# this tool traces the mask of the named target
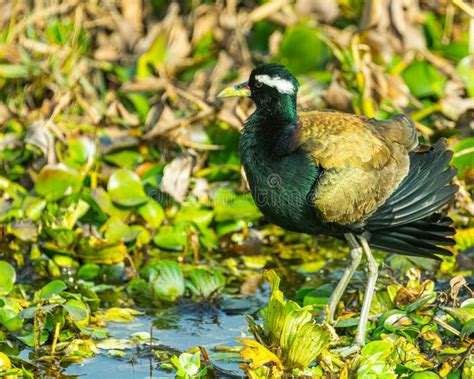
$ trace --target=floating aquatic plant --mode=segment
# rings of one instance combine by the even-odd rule
[[[194,268],[189,274],[190,280],[187,284],[191,291],[194,295],[204,299],[210,299],[218,295],[225,286],[225,278],[222,273],[218,270],[213,268],[209,269],[199,268]]]
[[[169,260],[162,260],[155,265],[154,264],[150,277],[150,281],[152,288],[152,293],[161,300],[171,302],[184,295],[185,285],[183,273],[177,262]]]
[[[271,368],[274,376],[279,371],[290,372],[294,369],[305,369],[318,357],[330,340],[329,330],[323,325],[317,324],[313,321],[310,311],[310,307],[302,307],[292,301],[286,301],[282,292],[279,288],[280,279],[273,270],[265,273],[265,277],[271,284],[271,295],[268,305],[260,313],[263,320],[263,325],[259,326],[249,317],[250,328],[255,337],[256,341],[248,339],[237,339],[246,346],[241,350],[241,357],[246,360],[251,360],[250,364],[243,367],[248,373],[265,365]]]

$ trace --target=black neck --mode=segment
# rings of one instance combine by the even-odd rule
[[[280,95],[277,97],[266,97],[263,99],[254,99],[257,107],[257,113],[261,119],[268,120],[266,121],[283,125],[296,122],[297,120],[296,95]]]

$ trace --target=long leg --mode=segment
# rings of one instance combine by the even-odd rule
[[[375,291],[375,287],[378,275],[378,267],[365,237],[363,236],[358,236],[367,259],[368,265],[368,280],[364,295],[364,297],[358,325],[354,342],[352,346],[338,350],[343,357],[351,354],[360,350],[361,347],[365,345],[365,339],[370,308]]]
[[[351,261],[349,265],[345,270],[342,277],[338,283],[329,300],[329,321],[332,325],[334,322],[334,318],[337,307],[340,300],[350,280],[351,279],[360,263],[362,255],[362,249],[358,242],[353,234],[348,233],[344,235],[348,242],[350,249],[350,259]]]

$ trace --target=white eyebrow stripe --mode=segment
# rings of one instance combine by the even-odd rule
[[[293,84],[289,81],[281,78],[277,76],[273,77],[269,77],[271,76],[264,74],[266,75],[257,75],[256,74],[255,79],[260,82],[276,89],[281,93],[284,94],[294,94],[294,89],[295,91]]]

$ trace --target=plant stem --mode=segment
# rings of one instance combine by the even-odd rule
[[[55,355],[55,351],[59,335],[60,329],[60,323],[56,323],[55,325],[55,329],[52,343],[51,348],[51,356],[54,357]]]

